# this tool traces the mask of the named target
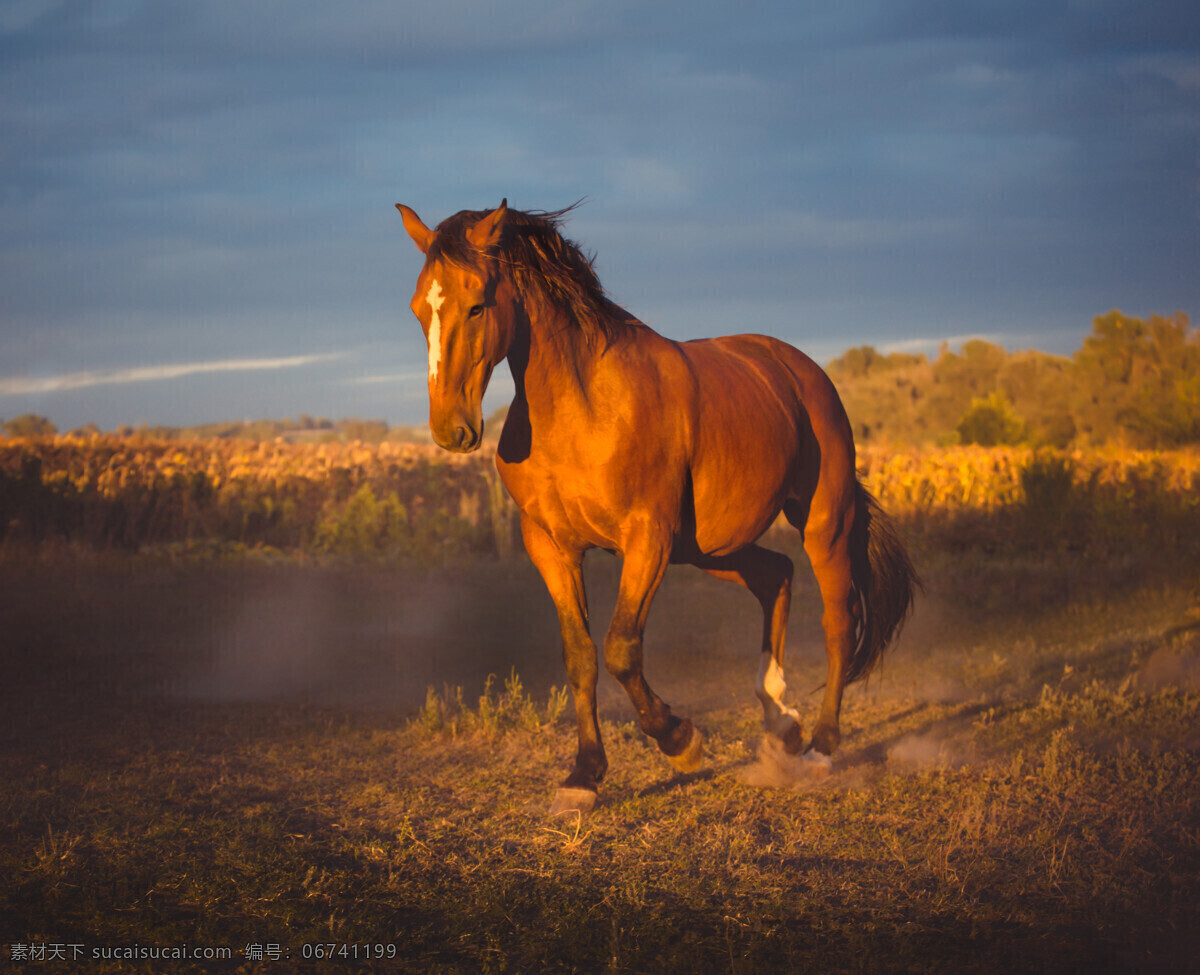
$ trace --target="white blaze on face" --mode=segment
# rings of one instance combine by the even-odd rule
[[[432,313],[428,335],[429,377],[430,383],[436,380],[442,355],[439,310],[444,301],[439,282],[435,279],[431,284],[426,296],[426,300],[430,307]]]

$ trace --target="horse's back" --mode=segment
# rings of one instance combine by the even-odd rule
[[[773,337],[760,335],[735,335],[680,344],[695,373],[698,399],[692,462],[698,544],[702,552],[722,552],[752,542],[776,517],[785,501],[812,494],[822,465],[832,464],[853,474],[853,450],[849,425],[837,393],[824,371],[804,353]]]
[[[849,424],[836,389],[822,368],[800,350],[776,338],[755,333],[691,341],[680,346],[694,368],[703,402],[702,415],[709,417],[711,425],[738,429],[743,436],[758,428],[765,437],[778,437],[797,444],[811,433],[821,443],[828,437],[851,437]]]
[[[802,402],[824,408],[824,401],[831,394],[836,401],[837,396],[830,381],[822,368],[802,351],[778,338],[768,335],[749,333],[694,340],[680,345],[692,360],[703,360],[719,370],[735,362],[753,367],[764,382],[773,385],[777,383],[790,387]]]

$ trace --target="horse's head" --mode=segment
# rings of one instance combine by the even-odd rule
[[[497,209],[483,214],[462,212],[430,231],[412,209],[397,203],[407,231],[426,258],[411,304],[427,338],[431,434],[440,447],[457,452],[477,450],[483,435],[482,399],[494,367],[507,356],[513,338],[515,309],[508,277],[500,275],[495,253],[501,238],[507,208],[505,200]]]

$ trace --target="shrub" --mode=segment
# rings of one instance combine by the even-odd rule
[[[413,539],[406,511],[395,492],[389,492],[382,500],[377,498],[369,485],[363,485],[340,510],[335,508],[327,512],[316,528],[314,546],[318,552],[361,558],[374,558],[412,554]]]
[[[1025,439],[1026,425],[1003,393],[997,390],[985,397],[975,399],[956,427],[960,440],[964,444],[976,444],[986,447],[1014,445]]]

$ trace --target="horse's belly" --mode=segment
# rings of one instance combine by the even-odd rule
[[[735,336],[687,344],[687,348],[701,382],[691,462],[697,544],[703,554],[727,554],[755,541],[774,522],[787,498],[796,492],[801,451],[806,440],[807,418],[796,374],[783,359],[801,354],[776,341],[759,336]]]
[[[771,526],[792,491],[796,456],[794,436],[790,445],[782,434],[771,438],[749,436],[729,444],[724,451],[711,450],[697,458],[692,470],[695,534],[696,543],[701,553],[711,555],[727,554],[754,542]]]
[[[707,555],[725,555],[751,544],[763,534],[776,519],[787,496],[786,485],[781,481],[774,483],[747,483],[743,482],[728,484],[728,493],[714,493],[711,499],[698,495],[695,512],[695,541],[700,553]]]

